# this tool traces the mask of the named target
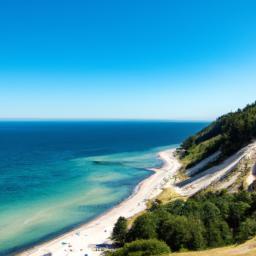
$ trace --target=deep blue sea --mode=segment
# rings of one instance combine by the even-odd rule
[[[1,122],[0,124],[0,255],[7,255],[14,251],[23,249],[37,243],[51,238],[80,224],[88,221],[114,206],[130,195],[137,184],[152,173],[145,168],[157,166],[161,164],[155,153],[166,147],[173,147],[180,143],[188,136],[203,128],[207,123],[186,122],[118,121],[109,121],[37,122]]]

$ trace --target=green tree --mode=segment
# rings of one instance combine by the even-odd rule
[[[157,255],[166,254],[170,253],[170,250],[168,246],[163,241],[159,241],[155,239],[151,239],[149,240],[137,240],[130,243],[124,244],[126,245],[122,248],[110,254],[113,256],[146,256]]]
[[[148,212],[137,218],[126,236],[126,242],[131,242],[136,240],[157,238],[166,242],[173,251],[190,250],[196,250],[215,247],[222,246],[232,243],[233,241],[242,242],[256,235],[256,194],[244,192],[234,193],[230,194],[224,191],[215,193],[211,192],[201,192],[185,201],[179,200],[171,202],[166,205],[159,205],[151,209]],[[152,253],[143,249],[127,253],[132,256],[140,256]],[[120,220],[116,227],[115,232],[120,235],[120,228],[122,221]],[[124,251],[119,251],[119,253],[124,253]]]
[[[173,201],[175,202],[168,203],[165,207],[168,212],[175,215],[181,215],[182,213],[185,202],[182,200],[178,200],[180,199]]]
[[[234,202],[230,207],[230,211],[229,215],[228,220],[229,225],[233,228],[235,232],[239,227],[240,223],[245,220],[246,216],[246,211],[249,210],[250,206],[249,204],[242,202]]]
[[[205,128],[187,139],[182,143],[181,148],[178,152],[181,152],[180,156],[184,163],[187,168],[192,166],[217,151],[222,151],[218,159],[218,160],[222,160],[234,153],[255,139],[256,135],[256,101],[254,104],[248,105],[243,109],[239,109],[235,112],[229,113],[220,117],[215,121]]]
[[[182,209],[182,215],[184,215],[188,217],[194,217],[199,218],[200,216],[200,211],[201,209],[200,204],[192,199],[191,199],[187,201],[184,205]]]
[[[236,241],[241,243],[251,238],[256,235],[256,220],[251,218],[247,218],[243,223],[242,222],[239,228],[238,233],[236,237]]]
[[[210,225],[212,223],[214,223],[219,220],[221,215],[220,216],[220,211],[218,207],[213,203],[208,200],[204,201],[206,202],[202,202],[202,204],[201,217],[206,227]]]
[[[190,232],[190,240],[188,243],[188,249],[192,250],[196,250],[203,249],[206,247],[205,232],[206,232],[205,228],[200,219],[194,218],[193,218],[189,220],[188,232]]]
[[[119,217],[113,229],[112,236],[112,240],[116,242],[117,244],[122,245],[124,244],[126,237],[128,229],[127,226],[127,220],[123,217]]]
[[[225,244],[225,242],[222,238],[221,232],[219,228],[217,223],[215,222],[211,222],[213,223],[209,223],[207,227],[206,234],[207,243],[208,247],[216,247],[221,246]]]
[[[170,216],[168,220],[163,224],[161,232],[159,235],[159,238],[167,243],[172,250],[177,251],[181,249],[182,248],[188,248],[188,244],[191,240],[191,233],[190,233],[188,228],[190,224],[185,216]]]
[[[232,243],[233,241],[233,235],[226,221],[222,220],[218,223],[218,227],[221,233],[221,238],[222,236],[223,243],[222,243],[223,245]]]
[[[138,217],[133,224],[127,235],[127,241],[129,242],[133,241],[137,239],[150,239],[157,238],[157,234],[156,229],[157,229],[156,220],[154,217],[155,216],[151,213],[147,213],[140,216]]]

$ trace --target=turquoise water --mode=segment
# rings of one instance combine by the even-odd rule
[[[0,122],[0,185],[1,189],[0,198],[0,255],[7,255],[17,250],[21,250],[36,243],[46,240],[89,220],[109,209],[130,195],[137,184],[152,173],[145,168],[161,165],[155,153],[168,146],[173,146],[178,144],[186,137],[202,128],[206,123],[141,122]]]

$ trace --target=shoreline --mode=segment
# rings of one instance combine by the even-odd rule
[[[84,256],[86,253],[89,256],[98,256],[102,251],[96,251],[94,246],[101,244],[108,244],[111,242],[109,238],[116,220],[121,216],[129,218],[143,211],[147,208],[146,203],[149,200],[154,198],[161,193],[166,186],[172,186],[170,181],[174,175],[179,169],[181,165],[180,164],[173,154],[175,150],[174,148],[158,152],[158,156],[163,162],[162,166],[158,168],[149,168],[149,170],[153,171],[153,174],[139,183],[135,188],[133,192],[130,196],[114,207],[92,220],[66,233],[60,235],[48,241],[16,254],[18,256],[41,256],[48,253],[52,253],[51,256]]]

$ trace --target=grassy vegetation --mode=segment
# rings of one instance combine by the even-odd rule
[[[237,151],[244,146],[250,143],[256,136],[256,103],[244,107],[244,109],[239,109],[235,112],[229,113],[217,119],[217,120],[201,131],[185,140],[181,146],[182,150],[181,159],[185,163],[186,167],[190,167],[194,165],[203,159],[209,156],[218,150],[222,152],[219,158],[223,159]]]
[[[230,255],[235,256],[255,256],[256,254],[256,238],[254,238],[242,244],[238,245],[234,245],[207,250],[202,251],[178,253],[173,253],[169,255],[171,256],[226,256]]]
[[[156,202],[160,204],[166,204],[172,201],[179,199],[186,199],[186,198],[181,196],[177,193],[171,188],[166,188],[153,200],[149,200],[147,203],[147,208],[148,210],[154,206],[152,205]],[[140,216],[146,213],[148,211],[146,210],[141,212],[140,212],[127,219],[127,224],[129,229],[132,225],[133,225],[134,221]]]
[[[181,194],[176,193],[176,191],[174,189],[170,188],[165,188],[157,197],[155,200],[157,202],[161,204],[166,204],[175,200],[179,199],[183,199],[185,198],[180,195]],[[151,205],[152,207],[152,202]]]
[[[218,150],[222,142],[222,136],[220,135],[218,135],[214,137],[200,143],[191,145],[192,146],[188,148],[186,153],[182,160],[183,165],[187,168],[193,166],[205,158]]]
[[[146,213],[146,209],[145,211],[142,211],[138,213],[127,219],[127,224],[129,229],[132,225],[133,225],[134,221],[140,216]]]
[[[137,240],[130,243],[125,244],[123,248],[119,249],[114,252],[111,253],[112,256],[130,256],[128,255],[137,256],[148,256],[161,255],[166,254],[170,252],[170,248],[163,242],[155,239],[151,239],[149,240]]]

